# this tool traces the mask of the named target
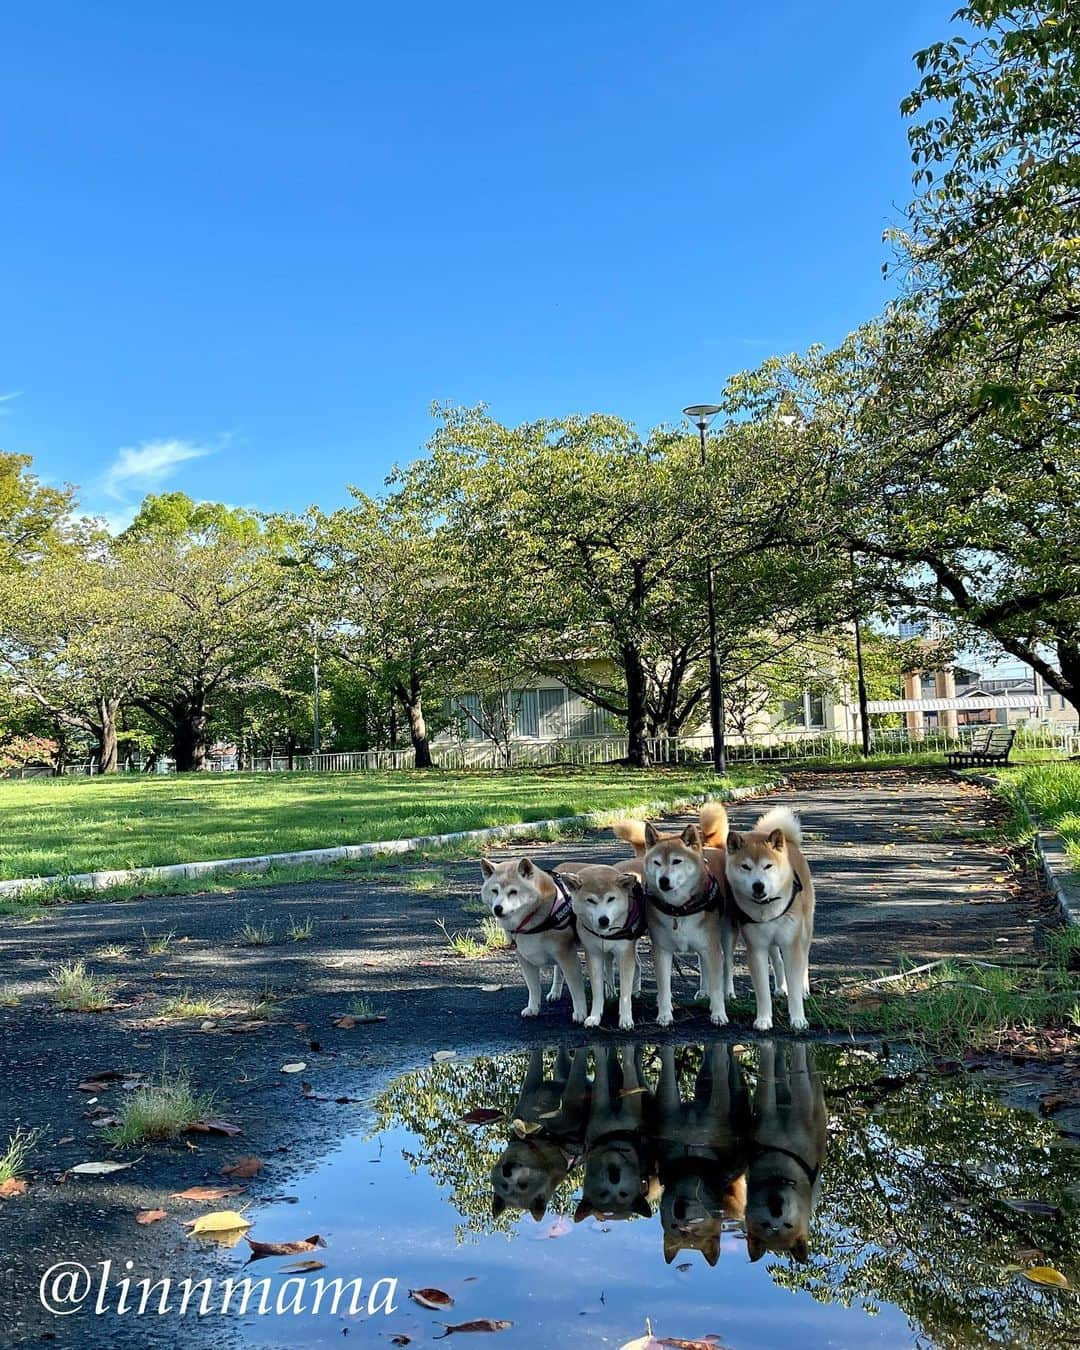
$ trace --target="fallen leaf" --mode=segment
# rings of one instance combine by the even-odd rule
[[[653,1336],[650,1320],[646,1319],[646,1330],[645,1335],[623,1344],[619,1350],[659,1350],[660,1342]]]
[[[236,1211],[226,1210],[211,1213],[186,1222],[185,1226],[189,1228],[193,1236],[224,1234],[239,1234],[251,1228],[253,1224]]]
[[[476,1108],[459,1117],[460,1123],[475,1124],[487,1124],[505,1119],[505,1111],[493,1108]]]
[[[673,1337],[660,1339],[658,1345],[665,1347],[670,1347],[674,1350],[721,1350],[721,1345],[719,1339],[713,1336],[708,1336],[704,1338],[688,1339]]]
[[[282,1243],[266,1243],[246,1238],[251,1251],[250,1262],[272,1256],[292,1256],[325,1247],[326,1243],[320,1235],[313,1235],[305,1239]]]
[[[1041,1200],[1022,1199],[1016,1200],[1008,1199],[1004,1202],[1012,1209],[1022,1213],[1050,1217],[1058,1217],[1061,1213],[1057,1206]]]
[[[90,1162],[78,1164],[67,1170],[72,1175],[104,1175],[133,1167],[133,1162],[124,1163],[112,1161],[103,1161],[101,1162]]]
[[[520,1138],[524,1138],[539,1131],[542,1128],[538,1122],[527,1122],[520,1118],[515,1118],[512,1122],[511,1128],[516,1135]]]
[[[444,1291],[429,1287],[430,1288],[409,1289],[409,1297],[419,1305],[430,1310],[438,1310],[454,1306],[454,1299]]]
[[[344,1015],[332,1020],[332,1026],[339,1029],[354,1029],[358,1024],[357,1018],[350,1015]]]
[[[306,1260],[291,1263],[280,1268],[280,1273],[301,1273],[317,1271],[326,1268],[325,1262],[316,1260]]]
[[[204,1133],[219,1134],[229,1137],[234,1137],[243,1133],[242,1128],[231,1122],[215,1118],[196,1122],[187,1127],[189,1131]]]
[[[1070,1288],[1069,1282],[1063,1274],[1052,1267],[1046,1266],[1035,1266],[1023,1272],[1024,1278],[1035,1284],[1066,1289]]]
[[[184,1191],[172,1194],[170,1198],[204,1202],[214,1202],[227,1197],[243,1193],[244,1188],[238,1187],[193,1186]]]
[[[455,1333],[496,1332],[508,1329],[513,1325],[512,1321],[491,1319],[479,1319],[456,1324],[443,1324],[446,1328],[443,1334],[433,1339],[443,1339]]]
[[[11,1177],[0,1183],[0,1198],[10,1198],[23,1195],[27,1190],[27,1181]]]
[[[303,1072],[307,1067],[306,1063],[300,1061],[285,1064],[281,1068],[281,1073],[293,1074]]]
[[[444,1062],[457,1058],[457,1052],[453,1050],[438,1050],[432,1056],[432,1060],[437,1063]]]
[[[147,1210],[140,1211],[136,1214],[135,1219],[136,1223],[142,1226],[147,1226],[157,1222],[167,1217],[167,1211],[160,1209]]]
[[[236,1163],[223,1166],[220,1170],[222,1175],[240,1179],[251,1179],[258,1175],[264,1167],[263,1161],[254,1155],[249,1155],[239,1159]]]
[[[481,992],[490,993],[496,993],[502,990],[503,986],[499,984],[492,984],[488,985],[480,986]]]
[[[347,1014],[332,1019],[332,1026],[338,1029],[353,1029],[358,1026],[384,1022],[388,1019],[385,1014],[356,1015]]]
[[[65,1145],[75,1141],[75,1135],[68,1135],[57,1140],[58,1145]]]

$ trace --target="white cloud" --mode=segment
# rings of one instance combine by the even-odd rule
[[[112,498],[123,502],[131,492],[144,492],[161,485],[185,462],[210,454],[212,449],[177,439],[143,442],[137,447],[122,448],[104,477],[104,490]]]
[[[21,397],[22,390],[5,393],[0,393],[0,415],[7,415],[8,408],[1,406]]]

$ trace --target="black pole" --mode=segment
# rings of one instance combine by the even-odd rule
[[[851,569],[852,601],[852,615],[854,627],[857,670],[857,684],[860,728],[863,757],[869,757],[871,752],[868,704],[861,636],[861,621],[856,594],[857,575],[856,571],[854,547],[849,550]]]
[[[707,550],[705,559],[709,642],[710,717],[712,738],[712,755],[715,772],[722,774],[726,772],[726,760],[724,722],[724,698],[723,685],[718,662],[715,593],[711,550]],[[706,444],[706,424],[699,421],[701,466],[704,473],[707,467]]]

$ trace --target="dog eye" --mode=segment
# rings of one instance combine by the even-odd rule
[[[740,865],[742,869],[748,871],[752,870],[752,864],[749,862],[744,862]]]
[[[617,896],[613,895],[606,896],[606,901],[609,903],[615,903],[617,900]]]
[[[770,862],[766,862],[764,865],[764,870],[771,870],[774,865]]]
[[[586,902],[592,905],[597,905],[598,901],[597,897],[593,896],[586,896]]]
[[[676,857],[671,859],[671,865],[673,866],[677,865],[681,865],[681,859]]]
[[[506,892],[508,897],[515,897],[518,893],[516,889],[510,889]]]

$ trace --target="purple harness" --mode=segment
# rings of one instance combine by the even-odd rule
[[[626,922],[621,928],[602,932],[587,925],[583,925],[591,935],[603,940],[638,940],[647,930],[647,918],[645,906],[645,894],[640,883],[635,886],[630,899],[630,911]]]
[[[532,935],[548,931],[576,928],[576,922],[570,896],[558,874],[553,874],[552,878],[557,890],[557,897],[548,914],[537,926],[527,929],[523,926],[530,921],[535,911],[526,916],[521,926],[514,930],[514,935]]]

